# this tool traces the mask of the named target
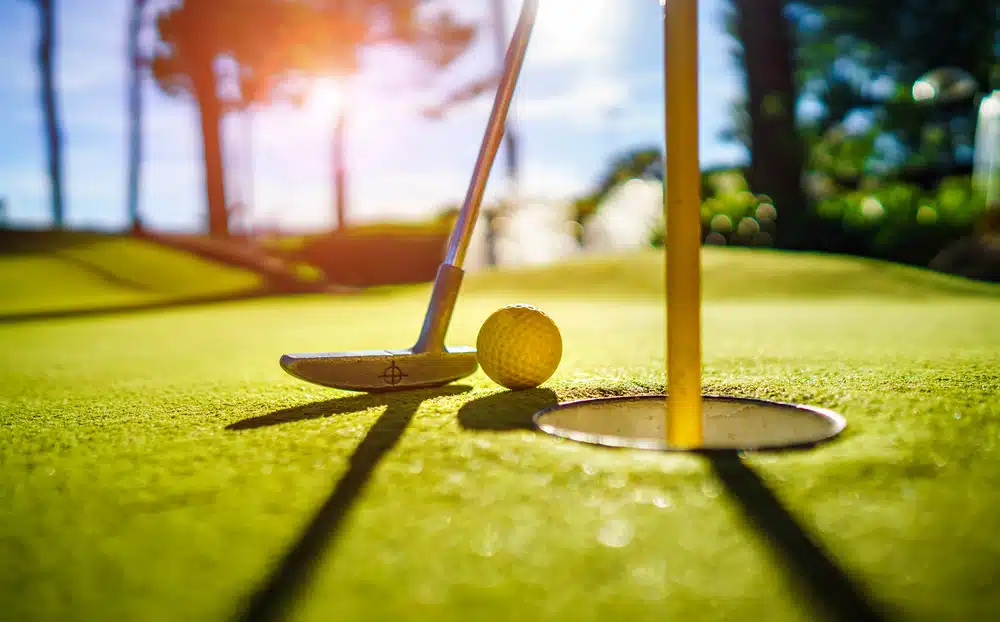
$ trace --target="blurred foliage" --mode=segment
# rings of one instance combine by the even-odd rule
[[[985,211],[985,201],[975,189],[969,177],[949,177],[932,190],[925,190],[914,184],[869,176],[858,190],[835,190],[817,199],[813,227],[815,239],[822,240],[817,250],[848,253],[925,265],[952,241],[989,226],[1000,217]],[[780,212],[768,195],[750,193],[743,171],[733,169],[708,172],[703,176],[702,237],[705,244],[744,246],[772,246]],[[662,224],[650,234],[653,245],[662,246],[666,237]]]
[[[723,137],[746,146],[751,151],[751,166],[744,172],[751,187],[733,181],[721,189],[706,171],[703,187],[703,230],[708,243],[744,244],[767,238],[750,234],[755,219],[762,232],[768,232],[755,213],[762,205],[774,205],[784,218],[803,216],[792,227],[804,231],[804,248],[854,253],[923,264],[951,242],[972,230],[984,207],[969,183],[977,104],[975,93],[1000,87],[1000,4],[992,0],[945,3],[934,0],[803,0],[755,3],[732,0],[726,13],[727,30],[737,40],[736,58],[746,71],[747,95],[734,104],[732,128]],[[762,182],[753,169],[763,166],[775,173],[780,164],[774,151],[762,150],[760,140],[782,134],[761,131],[767,97],[754,96],[754,84],[763,81],[784,95],[793,91],[782,79],[784,53],[779,36],[761,39],[759,33],[779,33],[775,4],[782,4],[782,14],[794,27],[794,80],[797,90],[795,131],[806,146],[802,175],[785,166],[778,177],[801,180],[805,196],[789,203],[792,193],[770,191],[782,187],[777,178]],[[950,89],[955,98],[938,97],[918,102],[912,93],[915,80],[931,78],[944,84],[933,93],[943,94],[967,74],[976,85]],[[773,29],[764,28],[762,7],[766,7]]]
[[[809,150],[807,169],[812,173],[822,173],[838,179],[853,180],[869,171],[869,164],[874,154],[879,132],[876,128],[857,133],[848,133],[837,125],[826,130],[822,135],[807,130],[803,133],[809,138]]]
[[[621,154],[613,158],[593,191],[573,201],[574,221],[582,225],[585,220],[596,212],[612,190],[630,180],[637,178],[654,178],[662,180],[664,171],[663,150],[659,147],[640,147]]]
[[[914,101],[911,92],[913,82],[928,72],[943,68],[957,68],[969,73],[982,91],[1000,87],[1000,56],[996,53],[1000,31],[1000,5],[994,0],[966,0],[952,3],[933,0],[799,0],[788,7],[798,27],[798,80],[811,110],[803,120],[813,140],[824,138],[831,128],[862,125],[862,134],[869,128],[877,128],[875,140],[865,164],[873,173],[907,165],[928,165],[951,159],[971,145],[976,110],[971,97],[951,103],[923,103]],[[943,140],[946,133],[955,137],[954,146]]]
[[[447,10],[417,11],[424,0],[309,1],[305,0],[185,0],[160,12],[156,17],[157,47],[151,62],[153,76],[162,90],[172,96],[189,96],[197,103],[201,120],[209,232],[213,235],[228,236],[227,198],[224,182],[220,124],[225,113],[282,100],[298,104],[306,102],[313,78],[331,75],[349,76],[359,71],[361,50],[365,46],[378,44],[403,45],[437,70],[447,66],[469,47],[476,30],[473,25],[460,23]]]
[[[724,16],[727,30],[739,43],[733,50],[734,59],[744,70],[745,99],[738,104],[731,138],[741,141],[750,151],[750,160],[745,174],[750,192],[767,194],[783,206],[783,218],[779,233],[772,228],[767,234],[754,235],[784,248],[808,248],[811,244],[807,223],[809,208],[801,186],[806,160],[806,145],[796,126],[796,103],[799,98],[799,86],[796,81],[795,23],[787,13],[788,0],[730,0]],[[742,221],[744,233],[753,228],[752,220]]]
[[[985,202],[968,177],[952,177],[944,180],[934,190],[924,190],[915,185],[897,181],[870,180],[862,189],[836,194],[818,201],[816,210],[826,229],[838,231],[839,235],[825,237],[829,242],[836,240],[837,246],[824,249],[865,255],[925,265],[951,241],[972,233],[984,214]]]
[[[702,205],[701,209],[702,239],[704,243],[717,245],[754,246],[774,246],[778,212],[771,197],[763,194],[754,194],[749,189],[744,169],[722,169],[702,174]],[[651,243],[655,246],[662,246],[665,242],[665,229],[663,221],[651,232]]]
[[[159,13],[154,21],[159,42],[151,63],[153,77],[163,91],[171,96],[188,96],[196,102],[199,111],[204,163],[209,233],[214,236],[228,236],[228,215],[220,129],[223,116],[238,102],[231,89],[239,86],[243,106],[250,100],[266,97],[261,85],[267,76],[300,68],[301,54],[288,33],[304,23],[317,23],[303,18],[304,6],[269,0],[188,0]]]

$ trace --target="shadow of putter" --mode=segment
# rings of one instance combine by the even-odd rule
[[[371,427],[350,458],[348,469],[336,484],[332,492],[309,522],[296,542],[288,549],[271,574],[250,597],[246,608],[236,616],[236,620],[278,620],[285,617],[311,578],[318,561],[331,550],[350,510],[361,494],[381,459],[397,444],[422,403],[436,397],[456,395],[469,390],[467,386],[448,386],[443,388],[391,394],[368,394],[343,398],[281,410],[262,416],[248,419],[226,426],[230,430],[245,430],[348,413],[384,405],[386,410]]]

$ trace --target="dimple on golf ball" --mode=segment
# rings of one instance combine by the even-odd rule
[[[558,367],[562,353],[562,341],[560,332],[554,321],[542,311],[530,305],[518,304],[503,307],[489,316],[480,329],[477,340],[477,354],[479,364],[488,377],[498,384],[513,390],[534,388],[548,380]]]

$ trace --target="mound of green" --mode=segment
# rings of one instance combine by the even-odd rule
[[[327,620],[733,620],[815,620],[830,611],[852,620],[881,609],[909,620],[986,619],[999,608],[1000,441],[1000,289],[872,262],[759,252],[712,251],[705,255],[704,381],[707,392],[816,404],[845,414],[849,427],[838,440],[809,450],[719,457],[606,450],[549,437],[530,429],[531,413],[558,400],[662,391],[664,351],[661,257],[653,254],[470,277],[454,318],[449,342],[473,344],[480,324],[499,304],[530,301],[551,313],[563,332],[565,355],[559,371],[543,389],[514,393],[501,391],[480,372],[448,389],[393,395],[351,395],[301,383],[281,373],[276,361],[284,352],[409,346],[421,323],[428,287],[393,288],[355,296],[264,299],[110,317],[77,318],[0,325],[0,581],[0,609],[9,620],[219,620],[250,611],[258,619]]]
[[[82,311],[226,296],[249,292],[260,286],[260,278],[255,274],[212,262],[140,239],[84,233],[55,232],[33,233],[18,232],[2,235],[3,251],[0,255],[0,289],[4,294],[0,301],[0,315],[15,315],[61,311]]]
[[[721,248],[707,247],[702,252],[703,299],[838,298],[854,298],[870,296],[911,299],[937,296],[943,294],[978,296],[996,294],[997,289],[994,285],[934,273],[918,268],[855,257],[844,257],[741,248]],[[586,296],[663,297],[665,290],[665,263],[663,254],[650,252],[637,255],[590,258],[567,262],[554,267],[508,269],[471,278],[465,287],[472,291],[538,292],[548,295]]]

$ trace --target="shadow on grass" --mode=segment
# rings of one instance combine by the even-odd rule
[[[373,407],[384,406],[395,408],[417,407],[425,400],[440,396],[454,395],[468,391],[470,387],[463,385],[451,385],[436,389],[429,389],[392,393],[360,394],[278,410],[268,414],[237,421],[226,426],[226,430],[244,430],[328,417],[362,411]]]
[[[756,472],[733,451],[704,452],[714,471],[730,495],[737,503],[745,516],[779,553],[785,569],[792,581],[800,587],[812,603],[826,613],[826,619],[849,621],[882,621],[890,619],[888,610],[873,601],[867,589],[855,581],[836,563],[831,555],[801,527],[793,516]]]
[[[245,430],[354,412],[376,406],[386,406],[386,410],[372,426],[349,459],[348,469],[336,484],[332,492],[309,522],[300,536],[279,561],[272,573],[250,597],[246,607],[234,619],[252,621],[278,620],[287,617],[301,592],[309,583],[318,561],[331,550],[350,510],[364,489],[381,459],[397,444],[423,401],[442,396],[459,394],[468,390],[466,386],[449,386],[444,388],[392,394],[370,394],[327,401],[278,411],[267,415],[245,420],[226,427],[231,430]]]
[[[540,410],[558,404],[558,397],[552,389],[536,389],[520,391],[505,391],[467,402],[458,412],[458,421],[463,429],[474,430],[506,431],[513,430],[534,430],[533,415]]]
[[[298,596],[309,583],[317,562],[332,549],[350,509],[359,497],[383,456],[397,444],[423,401],[445,395],[453,395],[467,391],[470,387],[450,386],[442,389],[392,394],[369,394],[331,400],[277,411],[231,424],[228,430],[247,430],[344,414],[378,406],[387,407],[351,456],[348,469],[299,537],[280,560],[272,573],[251,596],[245,609],[236,616],[236,620],[276,620],[287,617]],[[804,530],[757,473],[742,461],[735,451],[703,452],[719,479],[749,521],[773,546],[790,578],[807,596],[810,602],[832,620],[881,622],[890,619],[888,611],[873,601],[867,590],[840,568],[829,553]],[[533,414],[558,403],[557,395],[549,388],[525,391],[504,391],[469,401],[458,412],[458,421],[463,429],[485,431],[534,430]]]
[[[830,620],[881,622],[892,618],[889,611],[874,601],[866,588],[850,577],[821,545],[809,535],[755,471],[741,460],[735,451],[699,451],[710,463],[715,473],[753,527],[762,534],[775,550],[792,582],[805,593],[810,602]],[[535,430],[533,415],[540,410],[558,404],[558,397],[551,389],[535,389],[527,391],[505,391],[470,401],[459,410],[458,419],[462,429],[490,431]],[[615,451],[631,451],[627,449],[608,447]]]
[[[149,292],[153,289],[145,284],[122,276],[104,267],[68,252],[62,252],[57,251],[50,253],[62,261],[74,265],[82,270],[107,283],[121,287],[141,292]]]

